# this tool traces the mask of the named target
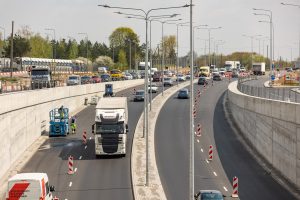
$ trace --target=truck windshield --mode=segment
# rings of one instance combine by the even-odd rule
[[[124,126],[123,122],[122,124],[98,124],[97,122],[96,127],[96,134],[109,134],[114,133],[123,134],[124,132]]]
[[[49,75],[49,71],[47,70],[32,70],[31,73],[31,75],[35,76],[42,75]]]

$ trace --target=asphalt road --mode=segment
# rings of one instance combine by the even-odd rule
[[[46,172],[49,177],[51,185],[54,185],[56,190],[53,194],[61,199],[78,200],[87,199],[85,200],[106,199],[116,199],[133,200],[133,192],[131,182],[131,171],[130,162],[131,148],[133,136],[137,122],[143,110],[143,102],[133,102],[133,88],[118,93],[117,96],[125,96],[129,97],[128,107],[129,111],[129,128],[127,148],[127,154],[125,158],[119,157],[105,158],[95,159],[94,140],[91,131],[91,126],[94,122],[95,112],[95,106],[89,106],[76,115],[78,118],[77,123],[78,129],[76,134],[65,137],[54,137],[50,138],[45,142],[20,172]],[[76,171],[74,175],[67,175],[68,167],[67,163],[69,154],[74,157],[74,168]],[[86,146],[82,144],[82,135],[83,129],[87,131],[88,142]],[[142,89],[142,87],[136,87],[136,89]]]
[[[197,116],[195,120],[195,127],[198,123],[202,123],[202,133],[201,137],[195,136],[195,191],[202,189],[215,189],[219,190],[229,198],[232,192],[232,178],[236,175],[239,179],[239,195],[240,199],[247,199],[251,200],[256,199],[270,199],[274,200],[278,199],[294,199],[296,198],[280,185],[257,163],[247,151],[233,132],[226,119],[222,104],[224,95],[228,85],[227,81],[224,80],[215,84],[202,94],[200,98],[200,107],[198,103]],[[163,186],[168,199],[177,200],[188,199],[189,189],[189,101],[176,99],[175,95],[170,98],[162,109],[156,124],[155,134],[155,139],[157,162],[158,168]],[[214,149],[214,157],[212,162],[207,162],[209,145],[213,145]],[[199,89],[203,90],[203,87],[195,86],[195,90]]]

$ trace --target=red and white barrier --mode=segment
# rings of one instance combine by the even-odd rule
[[[83,133],[82,139],[83,143],[83,144],[87,144],[87,134],[85,130]]]
[[[208,160],[211,161],[213,160],[213,147],[211,144],[209,147],[209,156]]]
[[[71,156],[69,156],[68,161],[68,174],[70,175],[74,174],[73,165],[74,164],[73,161],[73,157]]]
[[[232,197],[234,198],[238,198],[238,179],[235,175],[233,178],[233,188]]]
[[[202,130],[202,126],[203,125],[199,124],[197,126],[197,136],[200,137],[201,135]]]
[[[53,199],[54,200],[59,200],[59,198],[55,196]]]
[[[136,94],[136,89],[134,87],[133,94]]]
[[[193,111],[193,117],[196,118],[196,108],[194,104]]]
[[[200,89],[198,89],[198,95],[197,93],[198,96],[196,97],[200,98],[200,93],[201,95]]]
[[[19,77],[25,77],[23,76],[28,77],[29,77],[29,75],[27,71],[15,71],[17,72],[13,72],[12,75],[12,76]],[[10,77],[10,72],[1,72],[0,75],[0,77]]]

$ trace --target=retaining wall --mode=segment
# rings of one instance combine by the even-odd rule
[[[95,84],[74,86],[51,88],[47,89],[26,91],[22,92],[10,93],[0,95],[0,136],[1,140],[0,145],[0,176],[1,178],[10,167],[34,141],[40,137],[42,133],[49,130],[49,111],[62,105],[65,107],[69,108],[71,114],[73,114],[84,108],[84,99],[95,95],[102,96],[105,88],[105,83],[101,83]],[[113,82],[114,93],[115,92],[131,87],[143,84],[144,80],[134,80],[130,81],[121,81]]]
[[[233,117],[236,123],[244,135],[261,155],[279,171],[282,175],[299,188],[300,186],[300,108],[300,104],[262,98],[246,95],[238,91],[237,86],[237,82],[232,82],[228,88],[228,97],[230,109]]]

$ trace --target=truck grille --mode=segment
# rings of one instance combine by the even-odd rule
[[[116,137],[106,136],[102,136],[102,138],[98,138],[98,141],[99,145],[102,145],[103,151],[106,153],[114,153],[118,151],[118,147],[123,143],[121,136],[119,139],[118,134]]]

